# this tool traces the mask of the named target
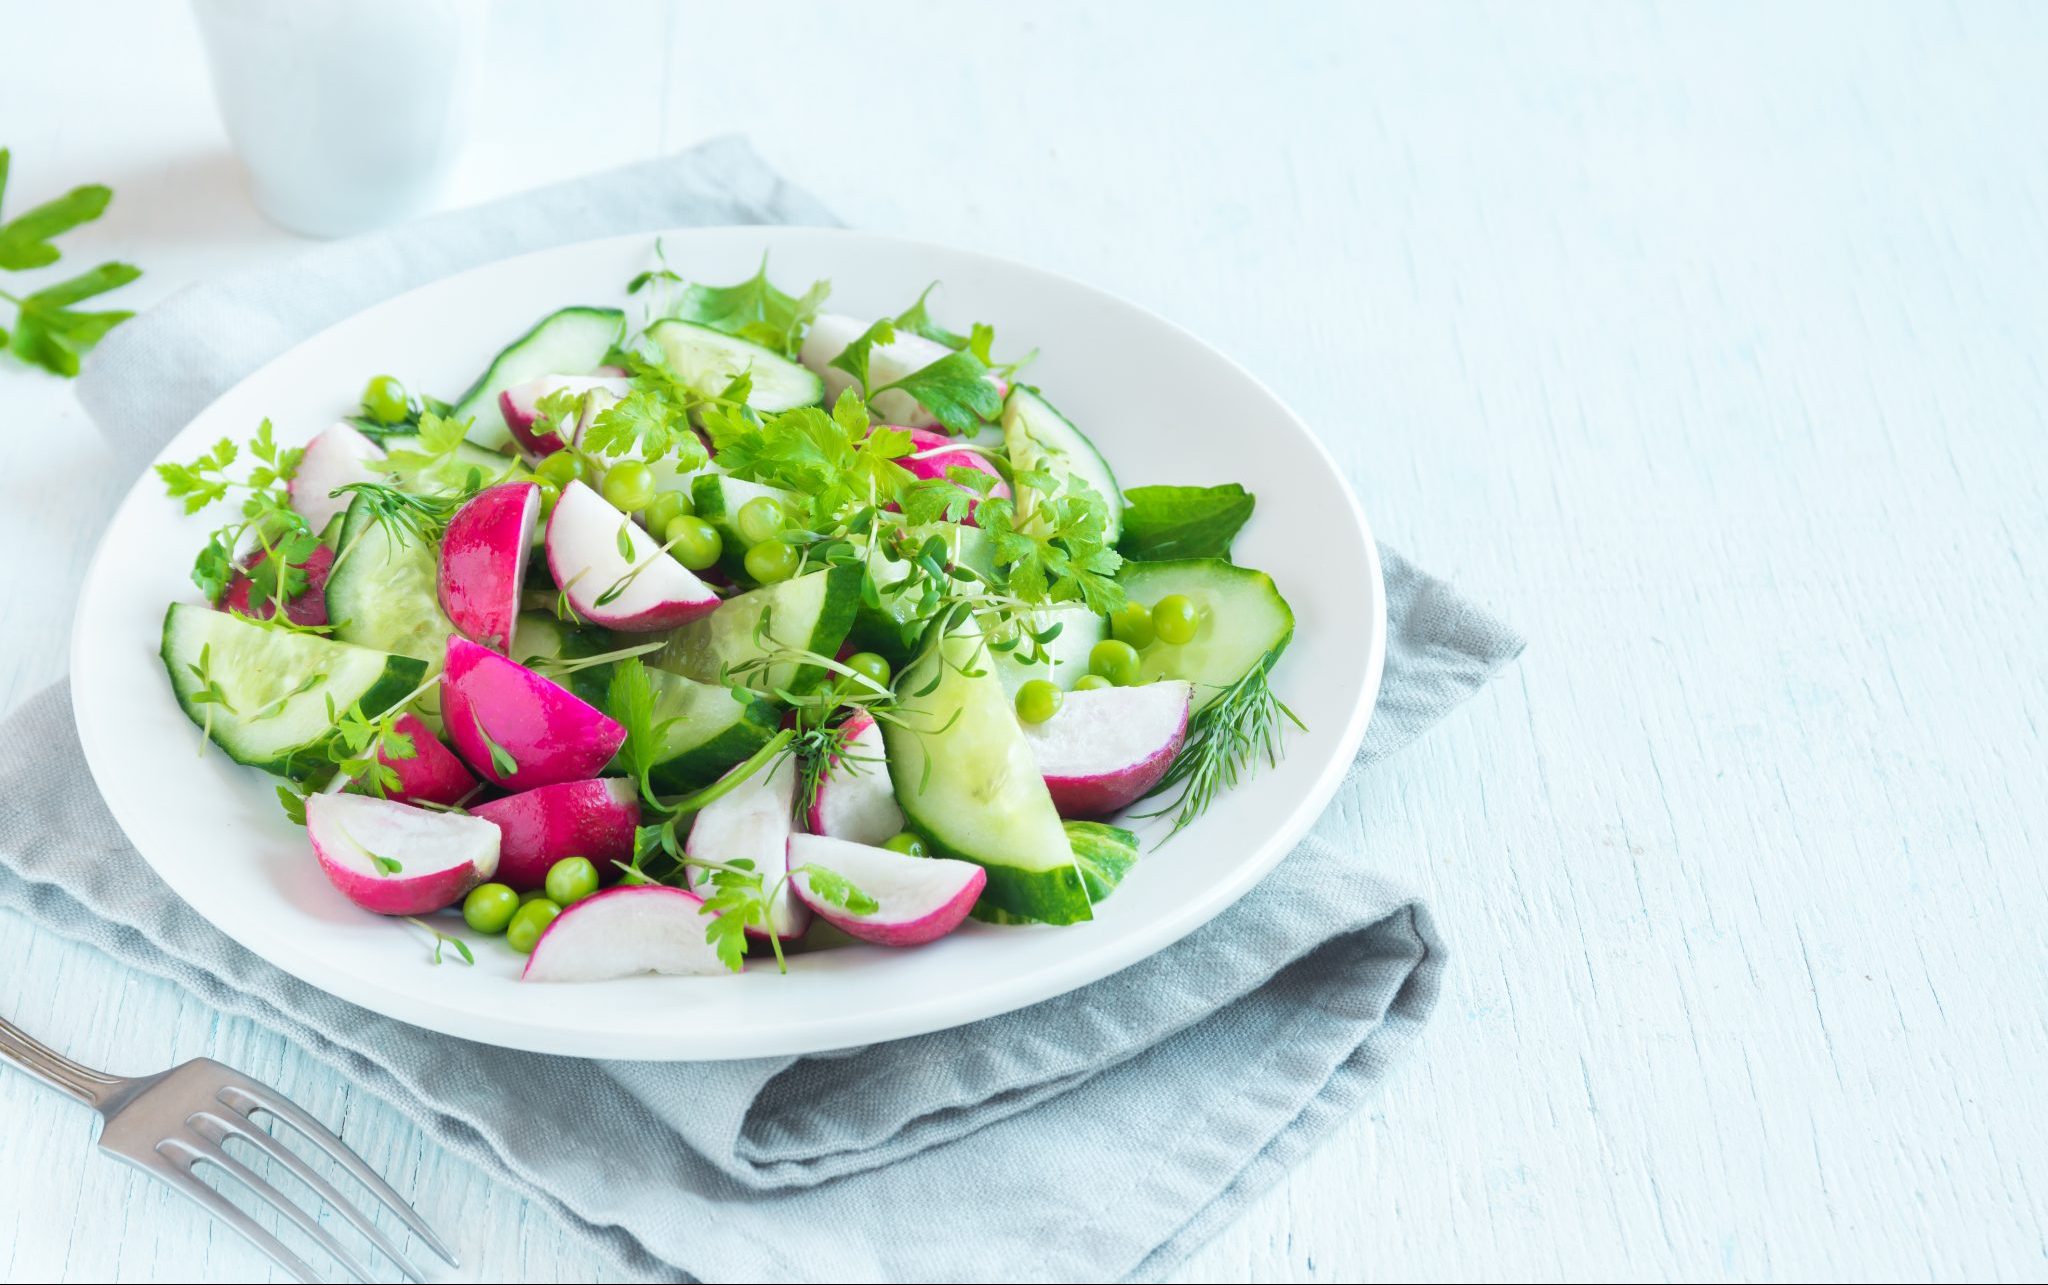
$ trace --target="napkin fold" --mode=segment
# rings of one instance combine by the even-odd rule
[[[1242,901],[1191,936],[1103,981],[1023,1010],[947,1031],[835,1054],[720,1063],[601,1062],[509,1051],[429,1033],[346,1004],[260,961],[177,901],[126,841],[90,783],[62,682],[13,713],[0,736],[0,906],[188,988],[214,1005],[274,1027],[408,1114],[438,1141],[545,1204],[630,1276],[719,1280],[1149,1280],[1164,1274],[1279,1176],[1367,1094],[1426,1019],[1439,987],[1444,952],[1425,907],[1319,828]],[[741,140],[718,140],[680,155],[320,249],[279,270],[187,290],[113,333],[90,361],[78,392],[110,441],[137,467],[216,395],[295,342],[377,300],[466,266],[552,244],[695,223],[832,222],[829,211],[767,169]],[[1514,633],[1391,550],[1383,550],[1390,614],[1389,659],[1360,766],[1397,750],[1478,688],[1523,645]]]

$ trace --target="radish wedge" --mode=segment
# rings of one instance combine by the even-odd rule
[[[399,787],[387,796],[398,801],[458,805],[478,789],[478,782],[458,756],[439,740],[418,715],[408,712],[395,720],[395,729],[409,739],[412,750],[410,757],[398,758],[379,745],[378,760],[398,776]]]
[[[1064,817],[1093,817],[1115,812],[1142,797],[1163,777],[1185,739],[1193,685],[1183,681],[1163,681],[1141,686],[1100,688],[1067,692],[1057,713],[1044,723],[1022,725],[1057,811]]]
[[[953,931],[967,918],[988,879],[985,869],[973,863],[954,859],[913,857],[890,850],[817,835],[795,835],[789,842],[790,883],[797,895],[821,918],[857,939],[884,946],[901,947],[926,944]],[[824,895],[810,866],[836,874],[875,902],[875,908],[859,914]]]
[[[823,773],[805,820],[810,833],[863,844],[880,845],[903,829],[903,815],[895,800],[893,786],[887,767],[881,727],[872,716],[863,711],[854,713],[845,723],[844,753],[835,757]]]
[[[319,793],[306,799],[307,833],[325,874],[346,897],[366,910],[385,915],[420,915],[450,906],[493,875],[498,864],[499,836],[495,825],[456,813],[431,811],[388,800],[343,793]]]
[[[625,398],[630,388],[625,378],[602,375],[544,375],[512,386],[499,394],[500,409],[507,427],[522,448],[533,455],[543,457],[563,448],[566,443],[550,428],[535,429],[540,418],[539,401],[552,394],[565,391],[578,396],[600,388],[612,398]]]
[[[519,790],[593,777],[607,764],[626,739],[624,727],[557,684],[494,652],[458,636],[449,638],[441,687],[443,724],[456,751],[481,777],[500,788]]]
[[[581,481],[571,481],[559,497],[547,528],[546,545],[550,572],[573,608],[582,618],[617,631],[644,632],[672,629],[716,611],[720,598],[626,515]]]
[[[380,446],[347,422],[338,422],[318,434],[308,443],[287,486],[291,505],[314,533],[323,532],[335,516],[347,509],[352,496],[333,494],[343,486],[381,480],[382,474],[377,466],[386,454]]]
[[[306,577],[306,587],[299,593],[285,601],[285,615],[291,623],[302,626],[323,626],[329,623],[325,594],[326,582],[334,560],[333,551],[324,545],[318,545],[300,566]],[[259,548],[230,581],[218,605],[220,609],[256,619],[269,619],[276,611],[276,603],[266,596],[257,598],[251,572],[265,561],[267,554]]]
[[[1001,474],[985,455],[978,452],[959,448],[955,440],[943,433],[924,428],[904,428],[911,436],[914,453],[896,461],[919,479],[946,479],[948,468],[963,468],[990,475],[996,481],[989,494],[995,498],[1009,498],[1012,494],[1010,486],[1001,480]],[[976,526],[972,514],[977,501],[971,501],[965,525]]]
[[[729,971],[705,936],[709,915],[696,893],[658,885],[632,885],[602,891],[565,909],[546,929],[536,943],[521,975],[524,982],[595,982],[648,973],[667,975],[708,975]]]
[[[603,874],[612,871],[614,862],[629,860],[633,853],[635,829],[642,815],[635,783],[622,777],[556,783],[475,806],[471,814],[496,824],[502,833],[497,880],[521,892],[542,887],[552,864],[569,856],[587,857]]]
[[[810,924],[810,913],[783,878],[787,865],[796,780],[792,759],[784,757],[767,769],[760,769],[697,813],[685,845],[687,857],[727,865],[746,859],[763,878],[765,889],[773,893],[770,906],[770,927],[783,941],[801,937]],[[687,871],[692,888],[709,887],[710,873],[692,865]],[[762,937],[768,935],[749,924],[747,934]]]
[[[513,482],[491,487],[470,498],[451,518],[441,542],[437,583],[438,600],[449,619],[469,639],[500,653],[509,652],[541,502],[539,486],[531,482]]]

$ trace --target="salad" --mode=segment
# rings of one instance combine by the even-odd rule
[[[899,315],[873,320],[824,312],[827,282],[790,296],[759,273],[726,287],[689,280],[661,261],[627,286],[634,309],[569,306],[534,323],[453,402],[414,395],[388,374],[369,380],[357,410],[298,447],[281,446],[271,424],[157,472],[187,513],[224,513],[192,568],[204,601],[170,605],[161,652],[176,698],[209,747],[278,777],[277,797],[338,892],[366,911],[406,919],[474,963],[458,921],[527,955],[522,977],[541,982],[738,971],[747,959],[860,941],[905,948],[942,938],[965,923],[1066,925],[1088,920],[1139,858],[1138,837],[1116,819],[1169,813],[1175,834],[1262,761],[1277,762],[1288,711],[1268,682],[1294,621],[1273,579],[1228,557],[1255,499],[1238,485],[1123,487],[1096,445],[1025,378],[1028,360],[1000,361],[990,325],[953,332],[928,311],[931,286]]]

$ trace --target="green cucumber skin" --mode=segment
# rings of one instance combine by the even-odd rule
[[[365,715],[371,718],[386,711],[417,688],[425,678],[427,665],[418,659],[387,653],[382,674],[358,699]],[[290,779],[296,771],[325,760],[326,750],[333,735],[331,731],[281,754],[262,758],[244,755],[218,740],[213,741],[231,761]],[[200,729],[206,726],[206,707],[189,704],[181,688],[178,661],[173,657],[175,621],[181,604],[170,605],[161,631],[160,656],[181,711]]]
[[[455,419],[484,420],[472,429],[471,441],[487,450],[500,451],[514,443],[494,402],[499,392],[522,379],[548,374],[573,374],[582,372],[537,370],[518,379],[500,380],[501,366],[560,319],[577,315],[611,321],[617,333],[623,333],[625,322],[624,310],[591,306],[569,306],[548,314],[497,353],[473,383],[454,401],[449,413]],[[617,345],[615,339],[604,348],[607,354]],[[481,414],[479,409],[488,409],[488,415]]]
[[[1185,678],[1196,683],[1193,713],[1203,709],[1229,686],[1255,670],[1270,671],[1292,640],[1296,623],[1291,608],[1269,574],[1216,558],[1126,563],[1118,577],[1131,600],[1151,603],[1170,593],[1182,593],[1199,598],[1213,598],[1224,593],[1241,599],[1230,614],[1233,620],[1242,620],[1248,613],[1242,598],[1251,595],[1259,609],[1272,611],[1277,622],[1260,649],[1232,672],[1187,673],[1174,664],[1184,650],[1157,643],[1141,655],[1141,672],[1147,680],[1163,677]]]
[[[779,709],[772,700],[760,699],[747,704],[742,719],[728,726],[714,737],[656,765],[649,773],[650,782],[662,793],[683,793],[709,785],[728,770],[752,755],[770,740],[779,728],[781,720]]]
[[[709,326],[676,318],[666,318],[651,324],[646,333],[668,359],[668,363],[687,383],[692,373],[673,345],[682,345],[686,351],[703,345],[751,353],[750,362],[761,362],[760,368],[773,374],[772,380],[757,381],[747,404],[766,415],[821,404],[824,396],[824,381],[800,363],[776,351]],[[777,379],[790,382],[790,397],[769,396],[769,388]],[[716,393],[719,388],[700,388],[700,393]]]
[[[1139,845],[1137,835],[1132,831],[1103,822],[1067,820],[1063,825],[1074,851],[1085,889],[1093,906],[1099,904],[1115,890],[1117,882],[1105,882],[1093,872],[1092,867],[1106,867],[1118,883],[1137,861]],[[1000,925],[1012,925],[1041,922],[1033,918],[997,909],[991,905],[977,904],[970,913],[979,921]]]
[[[649,658],[649,663],[704,683],[720,683],[725,680],[707,656],[689,654],[700,650],[694,641],[702,630],[752,595],[772,595],[786,586],[807,582],[812,576],[828,576],[821,588],[822,602],[806,640],[785,639],[777,625],[777,638],[782,646],[795,645],[825,656],[836,656],[849,633],[859,605],[859,587],[865,571],[858,564],[840,564],[730,598],[719,610],[672,633],[669,647]],[[812,662],[796,666],[783,686],[796,695],[808,692],[824,682],[834,672]],[[733,656],[722,657],[720,664],[732,664]],[[686,651],[683,646],[686,639],[693,643]]]
[[[1010,699],[991,670],[987,649],[972,632],[948,636],[925,662],[904,671],[897,717],[884,722],[883,732],[894,792],[910,828],[924,836],[935,854],[981,864],[988,878],[977,906],[1047,923],[1068,924],[1092,918],[1087,890],[1068,841],[1014,718]],[[939,684],[927,691],[933,666],[942,666]],[[1042,846],[1057,842],[1058,855]]]
[[[814,653],[835,658],[851,631],[860,607],[860,587],[865,575],[865,569],[857,564],[843,564],[829,567],[824,609],[814,627],[808,649]],[[817,665],[806,665],[799,668],[791,683],[791,691],[800,694],[810,691],[835,676],[834,672]]]

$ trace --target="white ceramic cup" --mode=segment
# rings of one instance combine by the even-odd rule
[[[433,204],[461,148],[484,18],[481,0],[192,0],[209,61],[217,101],[228,133],[250,176],[256,203],[265,216],[291,231],[322,237],[343,236],[419,213]]]

